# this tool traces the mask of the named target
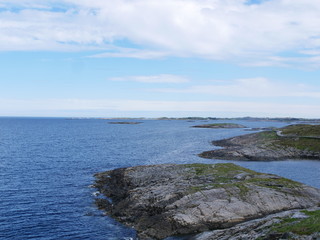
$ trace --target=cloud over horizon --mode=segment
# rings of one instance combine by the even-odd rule
[[[320,1],[314,0],[114,0],[10,0],[0,0],[0,61],[2,68],[0,75],[1,87],[0,115],[27,115],[31,113],[41,115],[50,111],[53,115],[84,114],[113,114],[126,111],[130,117],[138,112],[173,113],[185,112],[198,114],[216,112],[224,112],[225,116],[233,114],[258,116],[292,116],[319,117],[320,89],[319,81],[320,55]]]
[[[165,114],[172,117],[179,116],[185,116],[224,117],[227,110],[229,116],[245,117],[249,115],[253,117],[288,117],[317,118],[320,114],[320,110],[317,104],[311,105],[283,103],[262,103],[242,101],[160,101],[154,101],[136,100],[130,99],[126,100],[116,99],[49,99],[45,100],[35,99],[31,100],[23,99],[18,100],[10,99],[0,99],[0,112],[4,113],[8,116],[52,116],[59,117],[63,116],[70,117],[99,117],[103,116],[108,117],[116,117],[120,113],[136,112],[137,113],[144,113],[143,117],[161,117]],[[30,107],[27,112],[25,109],[27,103]]]
[[[130,1],[122,0],[109,0],[105,1],[91,0],[79,0],[41,1],[37,0],[1,1],[0,3],[0,51],[30,50],[49,51],[55,50],[62,51],[72,51],[97,50],[101,51],[100,57],[117,57],[154,58],[166,56],[185,57],[198,57],[218,60],[227,59],[242,63],[262,65],[293,64],[298,61],[314,66],[315,62],[319,59],[320,39],[319,19],[320,1],[310,0],[303,1],[299,0],[274,0],[264,1],[259,4],[250,4],[245,0],[217,0],[213,1],[201,0],[134,0]],[[122,44],[123,39],[134,45]]]
[[[210,85],[194,85],[190,87],[186,88],[181,88],[177,89],[173,88],[166,88],[150,89],[150,91],[162,92],[167,93],[176,93],[199,94],[208,94],[216,96],[243,97],[241,98],[256,98],[256,99],[268,97],[270,98],[279,97],[292,97],[315,98],[320,98],[320,88],[310,85],[304,83],[286,84],[276,81],[261,77],[256,78],[238,79],[226,81],[218,80],[212,80]]]

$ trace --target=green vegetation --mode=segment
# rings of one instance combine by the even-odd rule
[[[259,138],[261,143],[265,143],[267,145],[271,145],[274,147],[280,146],[285,147],[290,147],[295,148],[300,150],[304,150],[318,152],[320,151],[320,125],[306,125],[300,124],[298,125],[292,125],[281,129],[281,133],[285,136],[278,136],[276,131],[269,131],[258,133]]]
[[[182,166],[193,168],[195,171],[196,175],[205,175],[212,174],[213,172],[213,168],[214,170],[215,165],[207,164],[196,163],[192,164],[186,164]]]
[[[182,166],[189,167],[194,174],[199,177],[208,177],[212,178],[212,183],[201,185],[192,186],[190,189],[191,194],[196,192],[210,189],[223,187],[227,190],[235,187],[239,189],[241,197],[243,196],[248,192],[248,188],[245,186],[245,182],[239,182],[235,177],[240,174],[255,175],[259,175],[260,173],[239,166],[232,163],[216,164],[200,164],[198,163],[194,164],[186,164]]]
[[[249,191],[249,187],[246,185],[246,181],[244,182],[237,182],[230,184],[226,184],[224,187],[226,190],[231,189],[235,187],[239,190],[239,194],[240,198],[245,198],[245,197]]]
[[[275,189],[282,192],[286,192],[289,190],[292,194],[296,189],[298,194],[301,183],[296,182],[289,179],[284,178],[273,175],[267,175],[253,171],[231,163],[215,164],[200,164],[198,163],[194,164],[186,164],[182,166],[188,167],[192,173],[195,173],[199,178],[203,177],[207,178],[209,177],[213,182],[199,185],[195,185],[190,188],[190,192],[193,193],[200,191],[216,188],[223,188],[227,190],[232,195],[233,192],[239,194],[240,197],[244,197],[248,193],[250,189],[250,185],[257,185],[262,187]]]
[[[291,125],[282,129],[282,134],[287,135],[293,135],[303,137],[320,137],[320,125],[310,125],[302,124],[298,124],[296,125]]]
[[[272,228],[273,233],[274,232],[281,232],[279,233],[291,232],[300,235],[309,235],[316,232],[320,232],[320,210],[315,210],[317,211],[301,211],[303,212],[310,217],[304,219],[300,219],[288,218],[283,221]]]
[[[220,164],[222,163],[214,164],[204,164],[197,163],[193,164],[186,164],[182,166],[193,168],[197,176],[210,175],[214,175],[216,179],[217,178],[222,179],[233,179],[235,175],[242,173],[256,174],[260,174],[256,172],[231,163],[226,163]]]
[[[265,187],[278,190],[282,192],[284,192],[288,190],[288,189],[292,190],[296,189],[298,190],[301,185],[302,184],[289,179],[283,178],[265,178],[267,179],[261,178],[251,178],[253,179],[249,179],[248,182],[264,187]]]
[[[268,140],[276,140],[281,138],[277,136],[276,131],[265,131],[267,132],[262,132],[258,133],[258,136],[262,138],[263,141]]]
[[[218,181],[222,181],[226,179],[230,181],[231,180],[233,180],[236,175],[241,174],[248,174],[248,175],[252,174],[259,175],[260,173],[242,167],[231,163],[227,163],[225,164],[216,164],[215,170],[216,178]]]
[[[301,150],[316,151],[316,152],[320,151],[320,125],[311,125],[300,124],[296,125],[293,125],[286,127],[282,129],[282,134],[288,137],[282,137],[280,142],[279,143],[284,146],[293,147]]]
[[[303,150],[319,152],[320,150],[320,139],[318,139],[299,137],[301,138],[285,138],[281,139],[278,143],[283,146],[297,148],[295,149]]]

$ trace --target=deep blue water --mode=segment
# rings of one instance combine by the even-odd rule
[[[102,239],[113,240],[135,238],[135,231],[124,226],[105,216],[95,208],[93,192],[96,190],[89,187],[94,181],[93,173],[121,167],[150,164],[169,163],[184,163],[201,162],[205,163],[226,162],[219,160],[208,160],[197,157],[198,153],[215,148],[209,143],[213,140],[248,133],[242,129],[207,129],[189,128],[202,122],[144,120],[142,124],[134,125],[120,125],[108,124],[108,120],[83,119],[79,120],[28,118],[0,118],[0,239]],[[320,161],[289,161],[275,162],[234,162],[243,166],[259,171],[276,174],[296,180],[320,188]],[[248,122],[232,121],[251,127],[285,126],[285,123],[275,122]]]

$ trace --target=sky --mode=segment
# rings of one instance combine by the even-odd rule
[[[320,118],[320,0],[314,0],[54,0],[0,0],[0,116],[79,117],[183,117],[191,116],[210,117],[287,117]]]

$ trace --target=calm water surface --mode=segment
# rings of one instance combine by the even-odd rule
[[[120,125],[108,124],[108,120],[82,120],[27,118],[0,118],[0,239],[102,239],[113,240],[135,238],[135,231],[126,227],[103,215],[94,205],[93,189],[89,187],[94,181],[93,174],[97,172],[122,167],[150,164],[169,163],[184,163],[201,162],[205,163],[228,162],[219,160],[208,160],[197,157],[198,153],[215,148],[209,143],[213,140],[225,138],[248,133],[242,129],[204,129],[190,128],[190,126],[205,122],[168,121],[144,120],[142,124],[134,125]],[[277,174],[289,178],[320,188],[320,161],[289,161],[275,162],[234,162],[240,165],[258,171]],[[250,122],[232,121],[251,127],[267,127],[271,126],[280,127],[287,124],[278,122]]]

